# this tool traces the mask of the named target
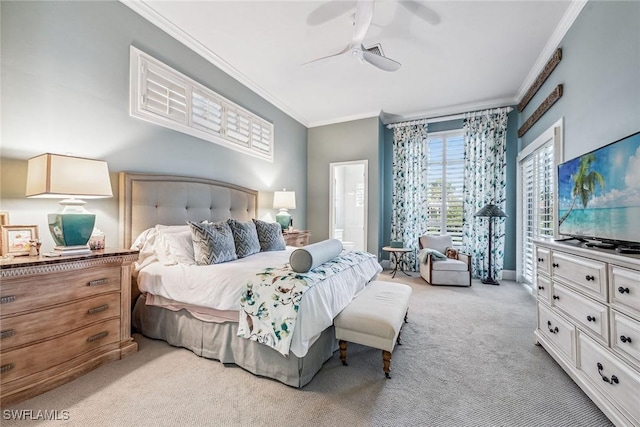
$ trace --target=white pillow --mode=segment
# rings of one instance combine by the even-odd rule
[[[171,226],[157,225],[156,229],[158,233],[155,244],[155,251],[160,262],[164,265],[186,264],[189,265],[195,264],[194,252],[190,228],[188,225],[182,226]]]

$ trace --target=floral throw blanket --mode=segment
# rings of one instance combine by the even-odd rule
[[[312,287],[331,276],[375,256],[366,252],[348,251],[306,273],[295,273],[288,264],[280,268],[270,267],[256,274],[256,279],[248,282],[240,300],[241,307],[239,321],[238,336],[259,342],[275,349],[284,355],[288,355],[301,299],[304,293]]]

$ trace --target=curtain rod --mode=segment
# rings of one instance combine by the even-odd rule
[[[389,124],[387,126],[388,129],[399,127],[424,124],[440,122],[461,119],[468,117],[477,117],[486,114],[493,114],[502,112],[504,110],[508,113],[514,110],[512,107],[500,107],[486,110],[463,113],[452,115],[442,116],[431,118],[427,118],[395,123]]]

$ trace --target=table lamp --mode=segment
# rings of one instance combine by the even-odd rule
[[[82,254],[91,253],[88,243],[94,228],[95,215],[85,209],[83,199],[112,197],[112,192],[107,163],[102,161],[76,157],[46,153],[28,160],[26,195],[29,198],[57,198],[64,199],[59,202],[61,206],[60,211],[48,215],[48,223],[51,234],[56,245],[53,252],[62,255]]]
[[[489,221],[488,255],[488,276],[480,281],[484,284],[499,285],[500,283],[492,277],[492,226],[493,218],[500,217],[507,217],[506,213],[503,212],[498,206],[491,204],[487,204],[474,215],[474,217],[487,217]]]
[[[276,215],[276,221],[282,226],[282,230],[286,230],[290,226],[291,222],[291,216],[288,211],[288,209],[296,209],[295,196],[295,192],[283,190],[284,191],[275,191],[274,196],[273,205],[275,209],[279,209],[279,211]]]

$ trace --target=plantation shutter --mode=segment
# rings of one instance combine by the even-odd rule
[[[187,123],[187,83],[158,66],[143,59],[141,64],[142,66],[142,83],[141,87],[142,101],[142,108],[150,112],[173,120],[182,123]]]
[[[195,88],[192,93],[192,124],[195,128],[218,135],[221,135],[223,119],[223,109],[222,102],[211,95]]]
[[[523,280],[532,285],[534,278],[535,255],[533,240],[541,238],[553,237],[554,231],[554,218],[553,203],[555,190],[554,173],[554,151],[553,140],[533,152],[520,163],[522,178],[522,222],[523,226],[522,269]]]

